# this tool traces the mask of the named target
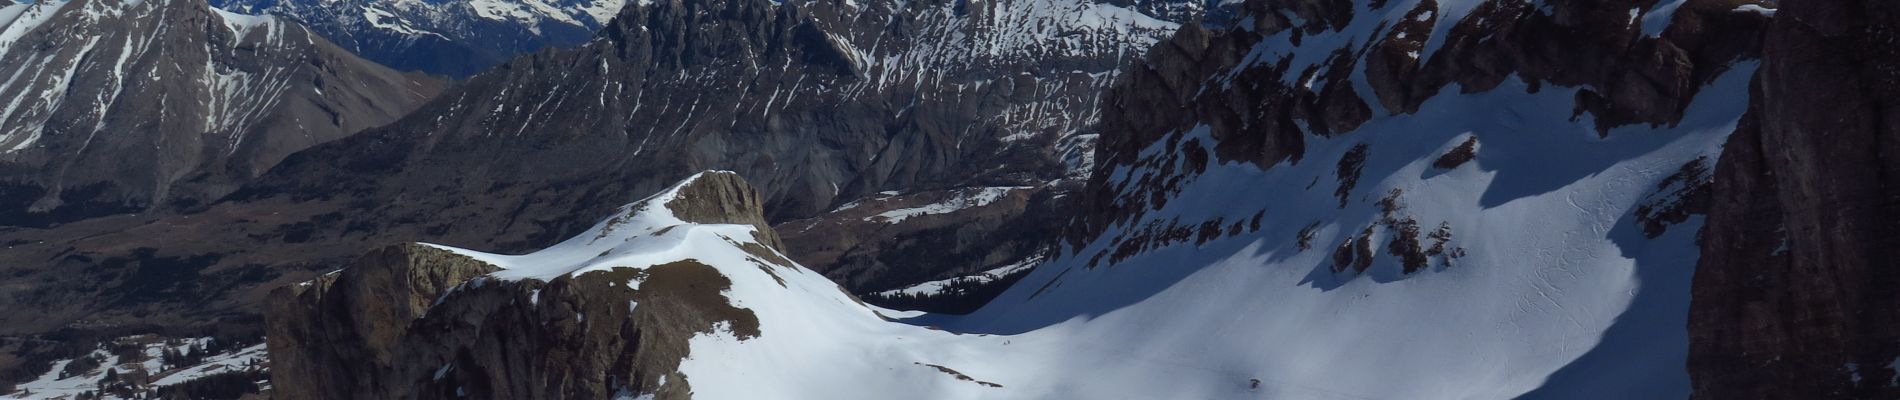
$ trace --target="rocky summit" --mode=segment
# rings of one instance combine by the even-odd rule
[[[577,399],[1189,398],[1194,399],[1878,399],[1900,394],[1893,238],[1900,236],[1893,152],[1900,79],[1896,8],[1875,0],[1256,0],[1214,2],[1061,0],[245,1],[79,0],[0,6],[0,136],[14,209],[0,217],[0,398]],[[393,70],[422,70],[463,79],[452,83]]]
[[[524,256],[501,256],[423,244],[396,245],[369,252],[336,273],[274,292],[268,328],[276,392],[287,398],[340,399],[369,398],[601,398],[636,393],[686,399],[693,391],[678,368],[692,354],[687,342],[698,334],[726,333],[741,341],[761,335],[759,318],[749,309],[736,306],[727,294],[735,289],[731,273],[762,274],[785,286],[782,274],[811,275],[783,257],[776,235],[764,224],[757,192],[732,172],[705,172],[649,198],[625,207],[581,236]]]

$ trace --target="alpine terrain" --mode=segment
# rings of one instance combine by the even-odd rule
[[[181,172],[169,187],[202,195],[132,212],[78,213],[0,231],[0,398],[543,399],[1602,399],[1871,399],[1900,397],[1900,253],[1900,146],[1900,6],[1877,0],[1259,0],[1220,2],[1053,0],[651,0],[623,4],[454,1],[224,4],[226,9],[274,14],[269,20],[174,0],[201,17],[179,24],[269,41],[296,31],[306,47],[338,50],[287,21],[302,21],[404,69],[480,68],[449,87],[341,55],[318,64],[310,98],[341,89],[354,104],[395,104],[398,108],[329,107],[334,135],[250,161],[248,173]],[[173,118],[213,118],[219,108],[164,107],[158,112],[90,120],[50,117],[23,121],[28,133],[94,120],[129,125],[100,134],[125,141]],[[10,91],[0,100],[104,111],[55,90]],[[157,0],[59,8],[93,20],[163,5]],[[45,35],[57,45],[0,48],[37,62],[90,35]],[[170,88],[221,87],[218,78],[159,73],[138,81]],[[65,151],[16,169],[40,175],[89,153]],[[471,44],[515,57],[490,67],[451,48]],[[0,7],[11,26],[35,26],[37,4]],[[94,51],[79,50],[63,71],[93,77]],[[120,156],[126,161],[187,155],[159,148]],[[571,47],[526,52],[592,29]],[[195,41],[162,29],[134,37]],[[422,105],[388,100],[403,90]]]

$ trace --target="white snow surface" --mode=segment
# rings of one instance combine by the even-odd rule
[[[1055,349],[1005,354],[1002,359],[962,370],[975,376],[1032,376],[1022,397],[1097,398],[1268,398],[1325,399],[1682,398],[1689,392],[1685,371],[1687,299],[1701,217],[1672,227],[1661,237],[1645,240],[1630,211],[1658,181],[1697,156],[1714,156],[1744,108],[1751,65],[1742,65],[1705,90],[1678,128],[1623,127],[1600,140],[1589,118],[1569,121],[1573,89],[1528,94],[1516,80],[1492,92],[1460,95],[1453,87],[1426,103],[1419,114],[1376,118],[1351,134],[1328,139],[1308,136],[1307,161],[1263,170],[1242,163],[1213,166],[1160,209],[1036,270],[1000,298],[968,317],[923,318],[953,331],[1013,333],[1017,343],[1050,343]],[[1385,232],[1378,234],[1380,258],[1364,275],[1331,272],[1330,249],[1380,216],[1375,200],[1391,189],[1403,189],[1406,212],[1428,228],[1447,221],[1457,232],[1453,244],[1470,252],[1454,264],[1405,275],[1383,248]],[[1169,221],[1240,220],[1261,209],[1266,213],[1263,230],[1200,245],[1178,244],[1089,270],[1087,255],[1110,247],[1127,227]],[[1362,141],[1371,151],[1352,205],[1340,211],[1327,183],[1306,192],[1298,191],[1316,178],[1330,183],[1339,156]],[[1473,134],[1485,145],[1474,162],[1448,172],[1429,167],[1435,157],[1459,143]],[[1319,221],[1315,250],[1295,248],[1300,228]],[[1188,135],[1209,140],[1204,127]],[[1123,178],[1150,171],[1122,171]]]
[[[1759,4],[1743,4],[1734,9],[1735,12],[1754,12],[1769,17],[1773,17],[1777,9],[1765,7]]]
[[[246,37],[250,31],[261,25],[271,22],[273,20],[270,16],[251,15],[241,14],[220,9],[212,8],[213,11],[219,15],[225,25],[240,39]]]

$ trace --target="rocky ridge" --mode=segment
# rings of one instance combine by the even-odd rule
[[[706,172],[692,177],[656,196],[628,206],[587,234],[529,256],[501,257],[421,244],[398,245],[371,252],[338,273],[278,290],[271,307],[269,330],[275,396],[294,399],[401,398],[605,398],[635,394],[657,394],[657,398],[687,398],[692,392],[686,377],[677,372],[681,361],[690,355],[687,340],[699,334],[725,330],[740,340],[760,335],[759,319],[749,309],[733,305],[724,293],[733,287],[722,268],[734,268],[707,254],[729,251],[775,279],[799,268],[785,259],[770,228],[762,225],[762,209],[756,192],[733,172]],[[681,254],[650,256],[657,246],[681,246],[661,251]]]

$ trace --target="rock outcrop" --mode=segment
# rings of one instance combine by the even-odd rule
[[[42,226],[106,214],[142,211],[164,203],[194,205],[215,200],[299,150],[393,121],[440,91],[441,83],[431,78],[400,73],[359,58],[289,21],[219,11],[200,0],[123,1],[78,0],[7,5],[0,15],[0,76],[12,77],[0,84],[0,98],[10,99],[0,111],[0,226]]]
[[[1892,99],[1900,90],[1900,30],[1900,5],[1887,1],[1783,1],[1767,36],[1748,115],[1730,139],[1715,168],[1711,209],[1703,232],[1702,255],[1696,269],[1690,324],[1692,351],[1689,366],[1698,399],[1889,398],[1900,396],[1900,365],[1900,253],[1900,162],[1900,104]]]
[[[268,334],[273,366],[273,396],[289,399],[407,398],[412,399],[490,398],[495,399],[571,398],[605,399],[644,393],[667,399],[684,399],[691,393],[690,383],[676,370],[690,352],[687,339],[717,330],[743,340],[760,335],[759,319],[750,310],[733,305],[726,295],[733,282],[708,259],[688,257],[651,265],[612,265],[601,268],[544,264],[561,257],[529,258],[505,268],[460,252],[430,245],[405,244],[372,251],[336,274],[279,289],[272,296]],[[623,213],[597,225],[594,233],[573,239],[606,248],[597,258],[619,253],[615,243],[651,250],[641,241],[700,234],[691,231],[713,225],[738,225],[754,234],[751,238],[722,236],[728,251],[742,252],[768,275],[778,268],[797,268],[780,257],[775,235],[764,225],[757,192],[732,172],[704,172],[649,200],[623,208]],[[549,267],[559,271],[530,277],[502,274]],[[718,252],[722,249],[693,247],[680,249],[689,253]]]

